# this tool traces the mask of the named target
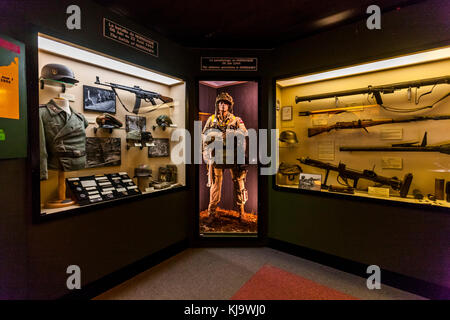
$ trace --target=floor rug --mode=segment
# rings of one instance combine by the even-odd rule
[[[252,278],[243,285],[234,295],[230,300],[356,300],[356,298],[299,276],[281,269],[266,264],[254,274]]]

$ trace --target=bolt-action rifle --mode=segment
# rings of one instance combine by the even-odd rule
[[[318,160],[314,160],[307,157],[298,159],[303,164],[304,164],[326,170],[325,178],[322,184],[323,188],[327,188],[327,181],[330,170],[338,172],[337,182],[343,185],[350,186],[348,179],[353,180],[353,185],[352,187],[356,189],[359,179],[363,179],[375,182],[381,185],[385,185],[390,186],[394,190],[399,191],[402,198],[406,197],[409,191],[413,176],[410,172],[406,174],[403,181],[395,177],[391,178],[380,176],[372,170],[367,170],[359,171],[351,169],[347,169],[345,164],[341,163],[337,166],[332,164],[323,162]],[[341,179],[345,182],[343,183],[339,180]]]
[[[380,147],[376,146],[360,147],[347,147],[349,146],[340,147],[340,151],[367,151],[372,152],[376,151],[399,152],[399,151],[404,152],[404,151],[409,152],[437,152],[446,154],[450,155],[450,143],[446,144],[439,145],[433,146],[427,146],[427,132],[425,132],[422,142],[420,146],[418,141],[406,143],[394,144],[390,146],[382,146]]]
[[[118,98],[120,102],[127,112],[130,112],[124,105],[116,91],[116,89],[124,90],[135,94],[136,98],[134,107],[132,112],[138,115],[141,104],[142,99],[149,102],[153,105],[157,105],[155,99],[161,100],[164,104],[167,103],[173,102],[172,98],[160,95],[159,93],[150,91],[144,90],[138,86],[130,87],[112,83],[101,83],[98,76],[96,76],[95,84],[99,85],[108,86],[112,89]],[[155,110],[154,108],[148,112]]]
[[[444,115],[440,116],[419,116],[410,118],[402,119],[383,119],[375,120],[369,119],[352,121],[348,122],[338,122],[333,125],[329,126],[321,126],[310,128],[308,128],[308,137],[311,137],[320,134],[324,132],[329,132],[333,130],[348,129],[360,128],[365,130],[368,134],[368,130],[365,128],[384,124],[397,123],[402,123],[422,121],[433,120],[446,120],[450,119],[450,115]]]

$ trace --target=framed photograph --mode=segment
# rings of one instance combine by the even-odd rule
[[[146,118],[144,117],[130,115],[126,115],[125,117],[126,127],[126,132],[128,132],[136,130],[141,132],[146,131]]]
[[[170,144],[169,139],[165,138],[155,138],[151,141],[155,144],[152,146],[148,147],[148,156],[149,158],[160,157],[169,157],[170,155]]]
[[[90,86],[83,85],[83,107],[85,111],[91,111],[103,113],[107,113],[116,114],[116,96],[114,91]]]
[[[286,106],[281,108],[281,120],[284,121],[288,121],[292,120],[293,114],[293,110],[292,106]]]
[[[108,138],[86,137],[86,168],[90,168],[110,166],[121,166],[121,138]]]
[[[313,174],[301,173],[299,179],[299,187],[300,189],[311,190],[320,191],[321,189],[321,185],[322,175],[320,174]]]

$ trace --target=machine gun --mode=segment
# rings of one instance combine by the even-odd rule
[[[384,119],[374,120],[370,119],[353,121],[347,122],[338,122],[333,125],[329,126],[321,126],[310,128],[308,128],[308,137],[311,137],[320,134],[324,132],[329,132],[333,130],[361,128],[368,132],[366,128],[368,127],[380,125],[384,124],[397,123],[402,123],[422,121],[433,120],[446,120],[450,119],[450,115],[444,115],[440,116],[419,116],[410,118],[402,119]]]
[[[163,96],[156,92],[149,91],[141,89],[139,86],[130,87],[112,83],[101,83],[98,76],[96,76],[95,84],[99,85],[108,86],[112,89],[118,98],[120,102],[127,112],[130,112],[124,105],[116,91],[116,89],[124,90],[135,94],[136,98],[132,113],[138,114],[141,104],[142,99],[149,102],[153,105],[157,105],[155,99],[159,99],[159,100],[163,101],[163,104],[173,102],[173,99],[169,97]],[[148,112],[154,111],[153,109]]]
[[[437,152],[446,154],[450,155],[450,143],[434,146],[427,146],[427,132],[425,132],[422,142],[420,146],[418,141],[413,142],[396,144],[392,144],[391,146],[383,146],[379,147],[375,146],[361,147],[340,147],[340,151],[370,151],[368,152],[381,151],[396,152],[400,151],[413,152]]]
[[[322,162],[318,160],[314,160],[307,157],[298,159],[303,164],[304,164],[326,170],[325,178],[322,186],[327,189],[327,182],[330,170],[338,172],[337,182],[343,185],[350,186],[348,179],[353,180],[353,188],[356,188],[358,183],[359,179],[365,179],[383,185],[388,185],[394,190],[399,191],[402,198],[406,197],[409,191],[413,176],[410,172],[406,174],[403,181],[399,180],[396,176],[391,178],[380,176],[372,170],[367,170],[359,171],[351,169],[347,169],[345,164],[341,163],[337,166],[329,163]],[[341,179],[345,182],[343,183],[339,180]]]

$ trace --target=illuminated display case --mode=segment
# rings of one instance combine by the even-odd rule
[[[345,194],[350,197],[360,197],[446,208],[450,208],[450,101],[449,92],[450,48],[446,47],[429,51],[318,73],[280,79],[276,80],[276,127],[279,131],[279,153],[276,185],[280,188],[308,190],[317,192]]]
[[[162,74],[122,61],[40,34],[38,42],[39,79],[40,185],[41,216],[45,216],[126,198],[139,198],[152,193],[186,186],[185,164],[174,164],[171,159],[171,150],[183,140],[171,141],[171,133],[178,128],[185,129],[185,107],[186,86],[182,79]],[[69,78],[58,79],[57,74],[61,72],[62,65],[74,73],[75,83]],[[70,105],[70,115],[64,110]]]

